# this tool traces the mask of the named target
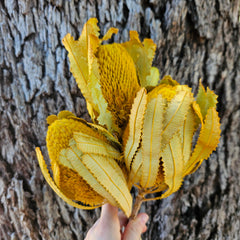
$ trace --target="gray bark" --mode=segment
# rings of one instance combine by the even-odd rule
[[[73,208],[60,199],[47,184],[40,171],[34,149],[39,145],[47,157],[45,143],[47,126],[45,120],[48,115],[55,114],[64,109],[74,112],[77,116],[89,119],[86,108],[86,104],[69,70],[68,55],[60,40],[69,32],[76,37],[80,35],[83,25],[89,17],[95,17],[99,19],[102,35],[111,26],[120,28],[119,34],[114,37],[114,41],[127,41],[129,29],[138,30],[141,38],[150,37],[157,43],[157,53],[154,63],[160,70],[161,77],[170,73],[174,79],[190,85],[196,93],[199,78],[219,95],[218,109],[221,119],[222,137],[217,151],[212,154],[209,160],[204,162],[198,171],[186,178],[180,190],[163,201],[149,202],[142,206],[142,211],[146,211],[150,216],[147,230],[142,239],[166,240],[195,239],[239,239],[240,233],[240,110],[240,43],[239,0],[175,0],[167,1],[147,0],[121,1],[93,0],[89,1],[35,0],[17,0],[6,1],[1,0],[0,5],[0,135],[0,239],[83,239],[87,231],[99,216],[100,210],[86,211]]]

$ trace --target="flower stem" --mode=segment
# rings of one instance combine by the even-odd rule
[[[136,217],[140,209],[141,205],[145,198],[144,199],[145,194],[146,193],[140,190],[139,191],[135,201],[131,215],[129,220],[134,220]]]

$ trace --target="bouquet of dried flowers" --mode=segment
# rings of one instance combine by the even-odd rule
[[[217,97],[210,89],[205,90],[200,81],[198,95],[194,98],[190,88],[186,85],[181,85],[170,76],[166,76],[159,81],[159,70],[151,65],[155,54],[156,46],[151,39],[145,39],[141,42],[136,31],[130,31],[130,41],[122,43],[102,44],[119,31],[115,28],[110,28],[103,37],[99,39],[99,29],[97,25],[97,19],[92,18],[85,24],[80,38],[76,41],[69,33],[64,37],[63,43],[68,52],[72,73],[87,103],[87,108],[92,120],[92,124],[77,117],[68,111],[62,111],[57,116],[51,115],[46,119],[49,125],[46,139],[48,152],[51,162],[52,178],[50,175],[40,149],[36,148],[37,157],[43,174],[48,183],[59,196],[72,206],[84,209],[91,209],[99,207],[106,203],[119,207],[128,217],[134,218],[143,202],[165,198],[179,189],[185,176],[195,172],[201,164],[217,147],[220,137],[220,122],[216,108]],[[129,190],[134,186],[139,190],[133,208],[132,204],[133,200]],[[193,136],[198,134],[196,143],[193,142]],[[154,193],[162,193],[154,197]]]

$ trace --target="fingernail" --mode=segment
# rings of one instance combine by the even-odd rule
[[[144,224],[148,221],[149,217],[147,214],[142,214],[141,216],[141,220]]]

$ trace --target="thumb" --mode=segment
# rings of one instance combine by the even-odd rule
[[[124,232],[123,240],[139,240],[141,236],[141,234],[145,232],[147,229],[146,225],[145,225],[148,220],[149,217],[148,216],[146,213],[140,213],[135,220],[130,220],[130,221],[126,227],[125,231]]]

